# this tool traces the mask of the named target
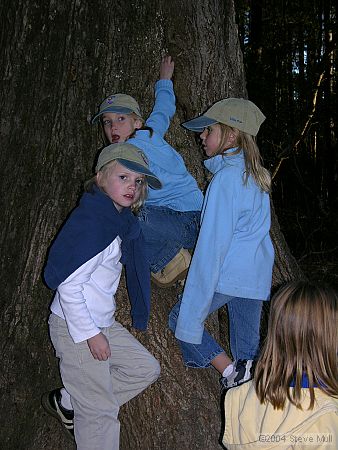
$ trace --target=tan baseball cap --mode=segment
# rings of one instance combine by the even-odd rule
[[[99,155],[96,167],[96,172],[100,171],[104,165],[114,160],[116,160],[126,168],[134,172],[144,174],[150,187],[154,189],[161,189],[162,185],[161,181],[149,170],[148,162],[144,153],[137,147],[128,143],[117,143],[115,144],[111,144],[103,149]]]
[[[202,132],[204,128],[205,128],[216,123],[221,123],[238,129],[253,136],[256,136],[262,123],[263,123],[266,118],[260,109],[251,101],[241,98],[227,98],[216,103],[203,114],[196,118],[182,124],[187,129],[197,132]]]
[[[114,94],[107,97],[101,104],[99,108],[99,112],[92,118],[91,122],[92,124],[96,123],[101,115],[108,112],[118,113],[123,114],[127,114],[134,113],[141,118],[141,113],[140,108],[136,100],[132,97],[130,95],[117,93],[119,94]]]

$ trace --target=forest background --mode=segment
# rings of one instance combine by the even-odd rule
[[[272,197],[280,225],[293,254],[308,277],[338,283],[338,234],[337,111],[337,95],[336,6],[334,2],[309,0],[293,1],[249,1],[236,0],[235,5],[241,45],[244,57],[248,96],[262,108],[267,118],[259,136],[259,142],[266,164],[273,176],[273,190]]]
[[[44,284],[41,275],[48,247],[58,229],[76,203],[84,182],[92,173],[93,163],[101,142],[99,128],[89,126],[87,118],[94,114],[101,99],[113,92],[127,92],[137,98],[146,118],[153,104],[153,87],[158,75],[160,60],[164,53],[170,53],[175,61],[174,81],[177,110],[166,138],[181,154],[203,189],[209,180],[202,166],[203,155],[197,136],[183,129],[180,124],[204,111],[211,103],[227,96],[249,97],[261,108],[267,117],[259,132],[259,142],[265,165],[273,175],[272,199],[277,215],[273,214],[271,233],[276,253],[273,280],[273,290],[286,281],[303,277],[337,282],[337,183],[336,4],[331,1],[311,0],[297,1],[167,0],[3,0],[0,4],[0,149],[1,272],[0,324],[0,447],[9,450],[73,449],[73,443],[63,435],[61,426],[43,410],[40,404],[41,394],[60,385],[57,363],[48,335],[47,319],[52,294]],[[219,387],[217,371],[187,369],[183,365],[176,341],[167,326],[167,316],[183,287],[160,289],[153,285],[151,318],[147,334],[134,334],[161,361],[161,378],[142,394],[121,408],[121,450],[212,450],[219,448],[220,418]],[[222,309],[206,323],[213,334],[227,346],[226,308]],[[130,330],[129,304],[123,279],[117,295],[118,320]],[[289,252],[284,235],[294,256]],[[265,313],[262,329],[266,329]]]

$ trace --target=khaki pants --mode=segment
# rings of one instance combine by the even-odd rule
[[[120,324],[116,322],[110,327],[102,329],[109,342],[111,350],[111,357],[106,361],[98,361],[93,358],[86,341],[75,344],[69,334],[65,320],[51,313],[49,321],[51,339],[60,362],[60,372],[64,386],[71,396],[74,412],[74,424],[75,438],[78,450],[119,450],[119,430],[120,426],[118,415],[120,406],[136,396],[157,379],[160,373],[160,367],[158,361]]]

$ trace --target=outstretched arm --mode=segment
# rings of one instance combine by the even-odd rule
[[[160,79],[164,79],[171,80],[173,74],[174,68],[174,61],[173,61],[171,56],[169,55],[167,55],[162,58],[162,59],[160,67]]]
[[[171,79],[174,71],[174,62],[171,56],[168,55],[162,58],[160,66],[160,78],[155,85],[155,103],[152,112],[146,122],[146,125],[152,128],[158,134],[163,137],[170,125],[170,121],[174,114],[176,109],[175,102],[175,96]]]

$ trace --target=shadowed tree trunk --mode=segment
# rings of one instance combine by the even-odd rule
[[[179,126],[181,122],[201,112],[214,101],[226,96],[245,96],[245,82],[232,1],[184,0],[111,1],[103,0],[35,0],[3,0],[0,6],[1,18],[1,121],[0,125],[1,147],[0,159],[2,192],[1,274],[1,345],[1,448],[8,450],[70,449],[74,446],[63,434],[60,425],[45,413],[40,405],[41,393],[60,385],[57,364],[48,336],[47,318],[52,294],[43,284],[41,273],[49,244],[81,193],[83,181],[90,177],[97,150],[101,144],[98,129],[88,124],[88,119],[96,110],[101,99],[112,92],[126,92],[136,97],[140,103],[145,117],[149,114],[153,101],[153,86],[158,76],[160,58],[165,53],[171,54],[176,62],[174,80],[177,97],[177,111],[167,138],[184,157],[189,168],[203,188],[206,182],[202,164],[203,155],[192,135]],[[218,375],[212,370],[184,369],[175,340],[167,327],[167,316],[180,291],[179,287],[163,290],[154,287],[152,297],[152,317],[147,333],[134,333],[160,361],[163,370],[159,381],[121,409],[121,449],[160,450],[210,449],[220,448],[218,441],[220,425]],[[274,279],[274,285],[300,275],[274,220],[273,234],[277,257]],[[129,308],[123,280],[117,296],[119,320],[128,327],[130,323]],[[214,315],[208,324],[216,335],[219,330],[218,317]]]

